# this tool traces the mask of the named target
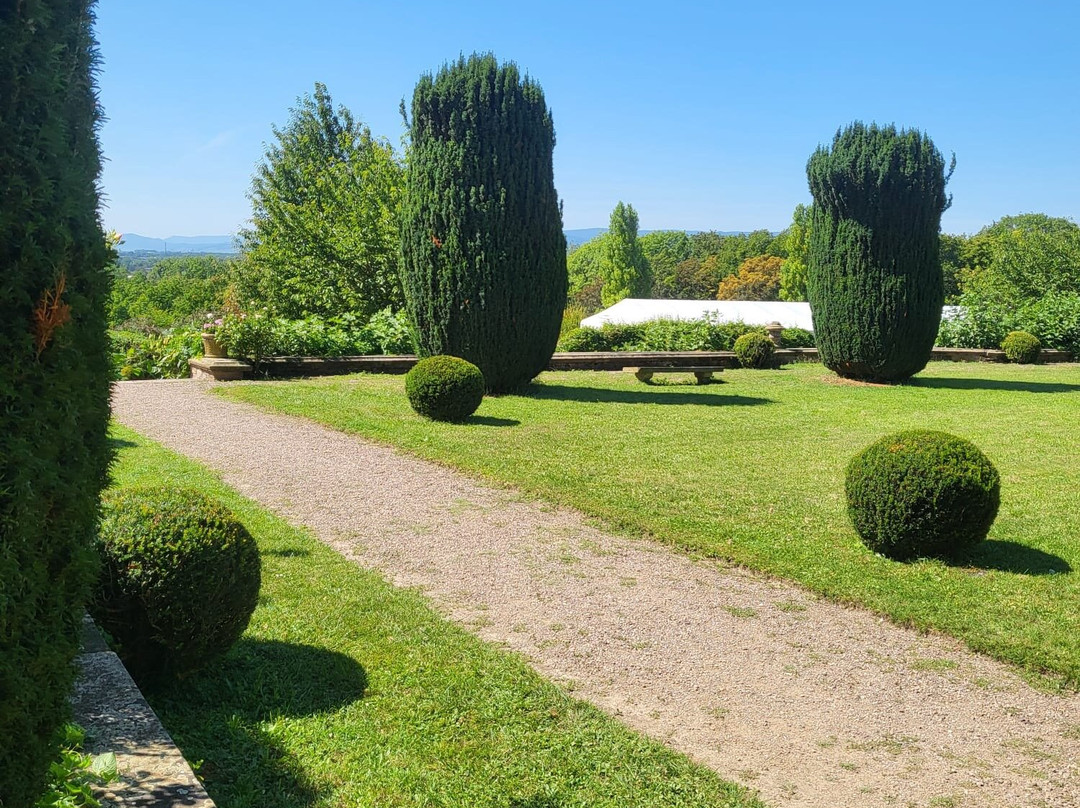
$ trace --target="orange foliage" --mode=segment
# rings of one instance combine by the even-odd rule
[[[71,314],[71,307],[61,299],[66,287],[66,275],[62,272],[57,280],[55,289],[47,289],[43,292],[41,300],[33,312],[33,326],[36,349],[36,357],[38,358],[50,342],[55,331],[70,320]]]
[[[725,278],[720,282],[716,299],[727,300],[748,300],[771,301],[779,300],[781,277],[781,268],[784,259],[776,256],[762,255],[745,259],[735,273]]]

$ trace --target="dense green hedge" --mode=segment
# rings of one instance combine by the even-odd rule
[[[898,381],[920,371],[929,360],[941,317],[945,293],[939,255],[940,218],[948,203],[944,160],[928,136],[920,132],[857,122],[837,132],[830,147],[820,147],[808,161],[807,174],[814,201],[808,263],[807,290],[821,362],[841,376],[876,381]]]
[[[747,333],[765,333],[763,328],[740,322],[718,322],[708,319],[693,320],[654,320],[635,325],[607,324],[600,329],[582,328],[569,332],[559,344],[559,350],[572,352],[581,351],[732,351],[736,340]],[[812,341],[812,335],[798,328],[791,336],[801,342]]]
[[[412,101],[411,142],[402,215],[403,282],[408,309],[416,328],[422,355],[448,354],[465,358],[479,366],[491,392],[505,392],[525,384],[546,368],[557,343],[567,292],[566,244],[553,177],[554,126],[540,86],[511,63],[500,65],[492,54],[464,57],[419,80]]]
[[[110,376],[105,313],[109,284],[109,253],[98,217],[98,183],[101,165],[95,130],[100,120],[93,79],[95,64],[92,5],[84,0],[26,0],[0,6],[0,371],[0,803],[11,808],[29,806],[41,793],[47,768],[57,752],[58,731],[68,712],[83,605],[93,573],[93,543],[98,495],[105,482],[110,453],[106,435]]]
[[[972,295],[961,299],[962,308],[955,316],[943,319],[937,338],[937,344],[942,347],[951,347],[997,349],[1010,331],[1025,331],[1038,338],[1043,348],[1067,351],[1075,357],[1080,357],[1080,294],[1050,294],[1019,306]]]

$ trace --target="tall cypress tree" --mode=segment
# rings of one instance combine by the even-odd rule
[[[610,217],[604,252],[600,266],[603,283],[601,298],[604,306],[610,306],[625,298],[642,298],[648,296],[652,283],[649,264],[643,253],[638,240],[638,215],[633,206],[619,201]]]
[[[110,371],[107,350],[105,313],[109,284],[108,251],[98,217],[100,158],[95,128],[100,120],[94,87],[95,49],[89,0],[23,0],[0,4],[0,590],[0,804],[14,808],[31,805],[41,790],[44,774],[56,750],[54,734],[67,714],[83,603],[93,571],[92,544],[99,492],[104,484],[110,455],[106,436]]]
[[[505,392],[522,386],[546,368],[557,342],[567,290],[566,245],[562,229],[561,210],[553,180],[554,127],[540,86],[528,77],[521,77],[514,63],[499,65],[493,54],[472,55],[421,78],[414,92],[402,230],[405,297],[424,355],[449,354],[465,358],[481,368],[490,392]]]
[[[940,217],[951,201],[945,194],[947,177],[943,158],[928,136],[917,131],[857,122],[836,133],[831,148],[819,147],[809,160],[806,171],[814,201],[808,262],[807,294],[811,307],[817,344],[823,363],[841,376],[872,381],[897,381],[911,376],[926,366],[938,331],[944,297],[939,251]]]

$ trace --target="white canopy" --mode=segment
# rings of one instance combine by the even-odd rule
[[[765,325],[777,321],[784,327],[812,330],[813,326],[809,303],[803,302],[775,302],[755,301],[635,299],[627,298],[608,308],[581,320],[582,327],[600,328],[605,324],[636,324],[654,320],[682,320],[687,321],[714,318],[719,322],[742,322],[752,325]]]

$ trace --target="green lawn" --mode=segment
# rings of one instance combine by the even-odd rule
[[[631,374],[580,372],[544,373],[525,395],[488,398],[467,425],[437,424],[413,415],[404,397],[402,377],[369,375],[291,382],[234,384],[216,389],[224,397],[302,415],[579,509],[620,530],[648,535],[693,552],[718,556],[795,581],[832,599],[862,604],[906,625],[951,633],[975,648],[1016,664],[1048,684],[1080,689],[1080,496],[1079,367],[935,363],[909,384],[894,387],[843,384],[819,365],[796,365],[773,371],[727,370],[720,385],[641,384]],[[843,472],[852,454],[890,430],[919,427],[941,429],[973,440],[997,466],[1002,476],[1002,507],[988,541],[957,565],[928,560],[904,565],[876,556],[861,546],[845,514]]]
[[[235,510],[259,543],[263,561],[261,598],[247,633],[224,659],[208,669],[149,696],[152,705],[188,759],[195,762],[218,808],[302,808],[309,806],[584,808],[611,806],[762,808],[756,799],[658,743],[646,739],[539,677],[519,657],[498,651],[437,616],[417,593],[396,589],[224,486],[214,474],[127,430],[117,427],[113,434],[120,455],[112,474],[116,485],[162,483],[190,486],[219,498]]]

